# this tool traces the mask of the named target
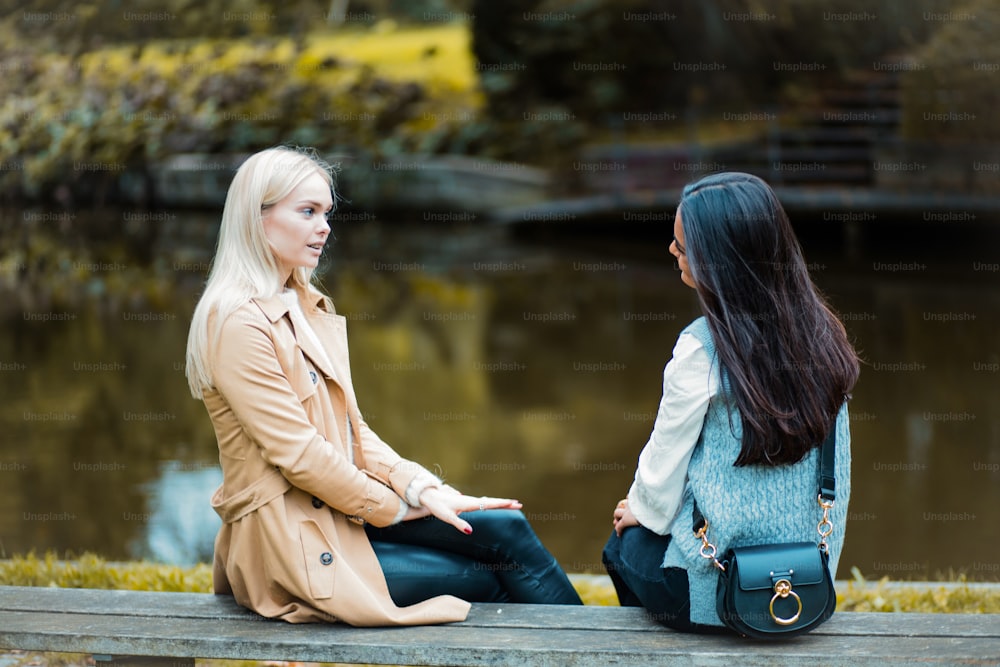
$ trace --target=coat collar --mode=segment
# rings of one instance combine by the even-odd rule
[[[283,316],[289,312],[289,308],[285,301],[281,299],[280,295],[276,294],[270,297],[260,297],[252,299],[258,306],[271,323],[275,323]],[[309,293],[306,297],[313,303],[309,304],[316,307],[323,299],[322,295]]]
[[[343,316],[319,311],[319,313],[305,316],[324,349],[320,350],[316,349],[311,336],[295,334],[296,344],[325,376],[342,384],[339,378],[348,376],[342,374],[347,372],[345,360],[340,358],[346,349],[346,320]],[[289,313],[290,307],[278,294],[271,297],[253,299],[267,318],[273,324]],[[321,303],[324,298],[320,294],[309,294],[310,305],[315,306]]]

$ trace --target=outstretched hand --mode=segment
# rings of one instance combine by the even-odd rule
[[[404,520],[409,520],[432,515],[466,534],[471,534],[472,528],[470,524],[458,516],[463,512],[493,509],[521,509],[522,505],[518,500],[488,497],[475,497],[462,494],[450,488],[429,487],[420,494],[421,508],[413,508],[405,515]]]

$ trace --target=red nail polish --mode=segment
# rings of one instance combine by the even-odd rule
[[[468,535],[471,534],[472,534],[473,531],[471,527],[467,527],[463,529],[463,532]]]

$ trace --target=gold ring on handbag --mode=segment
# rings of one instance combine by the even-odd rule
[[[769,612],[776,623],[783,626],[794,624],[800,616],[803,608],[801,599],[792,589],[791,583],[786,579],[781,579],[774,586],[775,593],[770,602],[769,607]],[[777,616],[774,611],[774,602],[780,598],[786,598],[792,596],[796,600],[798,608],[795,614],[788,618],[782,618]]]

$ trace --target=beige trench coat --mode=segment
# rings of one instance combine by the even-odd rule
[[[351,383],[345,317],[325,312],[307,315],[332,367],[304,334],[296,336],[287,305],[278,297],[250,301],[226,319],[213,349],[212,370],[215,386],[203,396],[217,436],[224,481],[212,498],[212,505],[224,522],[216,539],[213,576],[215,593],[234,595],[238,603],[262,615],[292,622],[339,621],[358,626],[433,624],[465,620],[470,604],[452,596],[437,597],[409,607],[398,608],[390,598],[384,576],[362,525],[386,526],[397,516],[408,484],[423,467],[402,458],[364,424]],[[347,452],[348,414],[353,431],[353,464]]]

